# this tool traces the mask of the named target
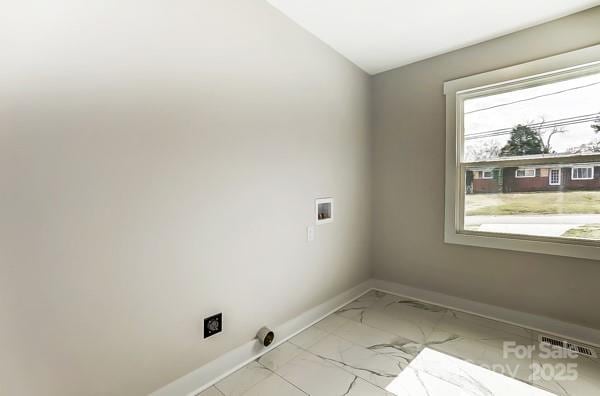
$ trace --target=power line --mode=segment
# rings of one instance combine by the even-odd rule
[[[600,84],[600,82],[592,83],[576,87],[566,89],[559,91],[549,93],[536,96],[515,101],[478,109],[463,113],[465,114],[470,114],[495,108],[509,105],[536,99],[543,97],[554,95],[566,92],[584,88]]]
[[[599,117],[600,113],[593,113],[591,114],[576,116],[554,120],[546,122],[542,122],[528,125],[530,128],[537,129],[548,129],[589,122],[593,122]],[[465,140],[469,140],[493,137],[510,134],[514,127],[508,127],[499,129],[478,132],[470,134],[465,134]]]
[[[591,114],[583,115],[559,119],[558,120],[546,121],[530,124],[527,126],[534,128],[542,129],[546,129],[551,128],[557,126],[562,126],[559,124],[568,124],[573,123],[573,124],[590,121],[591,122],[595,121],[600,113],[593,113]],[[497,129],[466,134],[466,136],[478,136],[498,133],[503,134],[507,132],[511,132],[514,127],[508,127]]]
[[[510,134],[514,128],[508,128],[506,129],[500,130],[493,133],[488,133],[484,135],[478,135],[472,136],[473,135],[465,136],[465,140],[469,140],[485,138],[506,135]],[[578,124],[591,122],[595,119],[593,118],[586,119],[576,120],[564,122],[553,124],[549,124],[546,126],[538,128],[536,129],[547,129],[560,127]]]

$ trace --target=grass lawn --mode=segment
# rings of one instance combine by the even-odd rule
[[[600,224],[590,224],[586,225],[571,229],[564,233],[562,236],[566,237],[583,239],[587,239],[600,240]]]
[[[466,216],[485,215],[518,215],[541,214],[600,214],[600,191],[571,191],[569,192],[543,192],[521,193],[493,194],[470,194],[466,196]],[[593,227],[599,227],[596,225],[590,225]]]

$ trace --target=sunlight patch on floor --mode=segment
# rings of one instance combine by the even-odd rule
[[[553,394],[502,374],[431,349],[426,348],[386,387],[386,391],[398,396],[411,395],[443,396],[464,395],[524,396],[553,396]]]

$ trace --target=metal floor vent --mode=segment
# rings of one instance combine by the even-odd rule
[[[538,340],[542,343],[548,344],[556,347],[572,351],[582,355],[594,358],[598,358],[597,357],[596,351],[588,347],[580,345],[575,344],[565,340],[562,340],[548,336],[540,335]]]

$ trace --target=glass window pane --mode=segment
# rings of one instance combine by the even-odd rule
[[[473,177],[476,168],[467,168],[465,172],[465,196],[464,229],[468,231],[488,232],[492,233],[528,235],[544,237],[559,237],[600,241],[600,163],[585,167],[579,167],[574,164],[561,164],[541,165],[534,167],[535,177],[517,177],[518,174],[527,174],[526,169],[520,170],[513,166],[499,167],[493,170],[494,179],[486,179]]]
[[[560,185],[561,179],[561,169],[551,169],[550,172],[550,185]]]
[[[464,140],[463,153],[464,161],[478,161],[508,157],[549,154],[557,155],[596,152],[600,153],[600,77],[600,73],[508,92],[467,99],[464,102]]]

